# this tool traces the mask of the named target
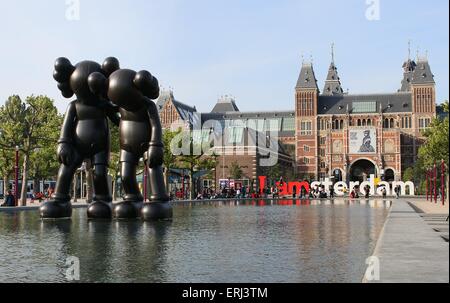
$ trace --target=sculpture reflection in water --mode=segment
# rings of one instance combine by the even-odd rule
[[[162,164],[164,148],[162,141],[162,129],[156,105],[152,100],[159,97],[159,87],[157,79],[147,71],[137,72],[125,69],[120,69],[118,60],[114,58],[107,58],[102,66],[94,62],[84,61],[73,66],[68,59],[60,58],[56,61],[54,76],[64,97],[70,98],[74,93],[78,99],[70,104],[65,117],[58,146],[58,158],[61,163],[54,195],[52,200],[43,204],[40,210],[42,218],[66,218],[71,216],[70,189],[74,174],[84,160],[90,160],[94,168],[94,195],[93,202],[88,209],[88,217],[92,219],[107,218],[127,219],[141,217],[145,220],[153,220],[168,219],[172,217],[172,207],[165,189]],[[107,177],[107,169],[109,162],[110,139],[107,117],[114,123],[120,123],[120,158],[122,183],[124,191],[124,201],[113,205]],[[149,203],[144,203],[136,178],[136,168],[142,156],[149,168],[150,185],[152,194]]]

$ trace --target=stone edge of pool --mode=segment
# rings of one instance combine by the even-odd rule
[[[379,236],[372,256],[377,257],[379,261],[380,275],[380,280],[376,281],[368,281],[365,273],[362,282],[365,283],[449,283],[449,244],[442,239],[420,216],[419,212],[410,202],[403,200],[394,200]]]
[[[223,199],[201,200],[185,200],[171,201],[173,205],[188,203],[203,203],[207,202],[211,203],[228,202],[234,202],[265,201],[287,201],[285,200],[294,201],[320,201],[341,200],[357,202],[364,201],[380,200],[387,201],[393,201],[394,197],[388,197],[384,199],[376,197],[375,198],[365,199],[354,199],[342,198],[328,199],[330,198],[322,199],[318,199],[280,198],[260,198],[230,199]],[[30,205],[32,206],[10,207],[0,207],[0,213],[5,212],[16,212],[25,211],[38,210],[41,205]],[[72,207],[76,209],[83,208],[87,208],[89,204],[84,202],[82,203],[73,203]]]

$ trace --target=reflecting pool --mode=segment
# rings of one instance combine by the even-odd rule
[[[365,260],[373,251],[379,234],[387,216],[391,202],[379,200],[363,201],[287,201],[212,202],[180,203],[174,205],[174,217],[172,222],[147,223],[139,220],[129,221],[88,221],[85,209],[74,209],[72,220],[58,221],[41,221],[37,211],[10,213],[0,213],[0,282],[67,282],[66,274],[68,270],[67,259],[72,256],[80,259],[80,281],[85,282],[285,282],[291,283],[306,282],[360,282],[366,269]]]

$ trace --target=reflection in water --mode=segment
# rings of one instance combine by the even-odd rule
[[[379,233],[384,223],[391,201],[344,200],[326,201],[305,200],[259,201],[197,202],[175,204],[173,221],[151,223],[138,220],[124,221],[88,221],[85,210],[74,210],[73,220],[53,221],[41,221],[36,212],[0,213],[0,282],[65,282],[66,260],[70,255],[80,258],[81,281],[86,282],[360,282],[365,269],[365,260],[373,250]]]

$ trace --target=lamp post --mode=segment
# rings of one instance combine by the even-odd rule
[[[445,162],[443,159],[441,162],[441,198],[442,204],[444,207],[445,203]]]
[[[435,162],[433,170],[434,183],[433,181],[434,185],[434,200],[436,204],[437,202],[437,167]]]
[[[15,205],[18,206],[19,204],[19,192],[18,187],[19,169],[19,146],[16,146],[15,149],[15,174],[14,187]]]

